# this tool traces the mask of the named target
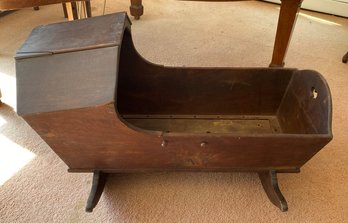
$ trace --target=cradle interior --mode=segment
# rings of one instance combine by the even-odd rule
[[[276,134],[287,133],[315,133],[327,131],[327,126],[317,126],[308,115],[305,106],[291,92],[294,87],[292,81],[297,69],[245,68],[201,68],[167,67],[153,64],[143,59],[134,48],[129,32],[125,31],[120,56],[116,98],[116,108],[125,122],[142,129],[166,132],[201,133],[249,133],[253,134],[270,133]],[[308,86],[303,84],[302,88],[307,88],[305,97],[311,98],[311,84],[309,80]],[[314,114],[314,118],[322,118],[323,114],[320,110],[318,114]],[[302,81],[298,80],[300,86]]]

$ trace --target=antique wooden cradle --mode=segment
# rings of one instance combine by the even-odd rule
[[[201,68],[169,67],[153,64],[143,59],[136,51],[131,38],[130,21],[125,13],[117,13],[78,21],[47,25],[36,28],[16,54],[17,84],[17,111],[67,165],[70,172],[95,172],[91,193],[85,210],[92,211],[100,198],[108,173],[159,171],[252,171],[258,173],[264,188],[270,200],[283,211],[287,211],[287,204],[278,187],[276,174],[298,172],[303,165],[332,139],[331,124],[331,98],[328,85],[321,75],[315,71],[277,68]]]

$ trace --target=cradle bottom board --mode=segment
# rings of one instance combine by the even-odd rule
[[[243,133],[247,134],[258,133],[256,134],[265,133],[281,133],[281,128],[276,116],[237,116],[215,115],[143,115],[123,115],[122,117],[129,123],[140,128],[149,130],[166,132],[195,133]]]

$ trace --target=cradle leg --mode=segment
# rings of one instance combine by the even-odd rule
[[[287,211],[288,207],[287,203],[278,186],[278,182],[275,169],[270,171],[266,171],[260,172],[258,174],[265,192],[272,203],[276,206],[283,212]]]
[[[92,212],[94,207],[96,206],[100,198],[104,188],[107,178],[107,173],[104,173],[100,171],[94,171],[93,178],[92,186],[90,194],[87,201],[86,208],[86,212]]]

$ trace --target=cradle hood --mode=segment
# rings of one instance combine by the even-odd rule
[[[27,40],[23,44],[17,51],[15,57],[16,59],[20,59],[68,52],[115,46],[120,46],[122,41],[123,32],[125,24],[131,24],[130,20],[125,12],[112,14],[85,19],[39,26],[33,29]]]

